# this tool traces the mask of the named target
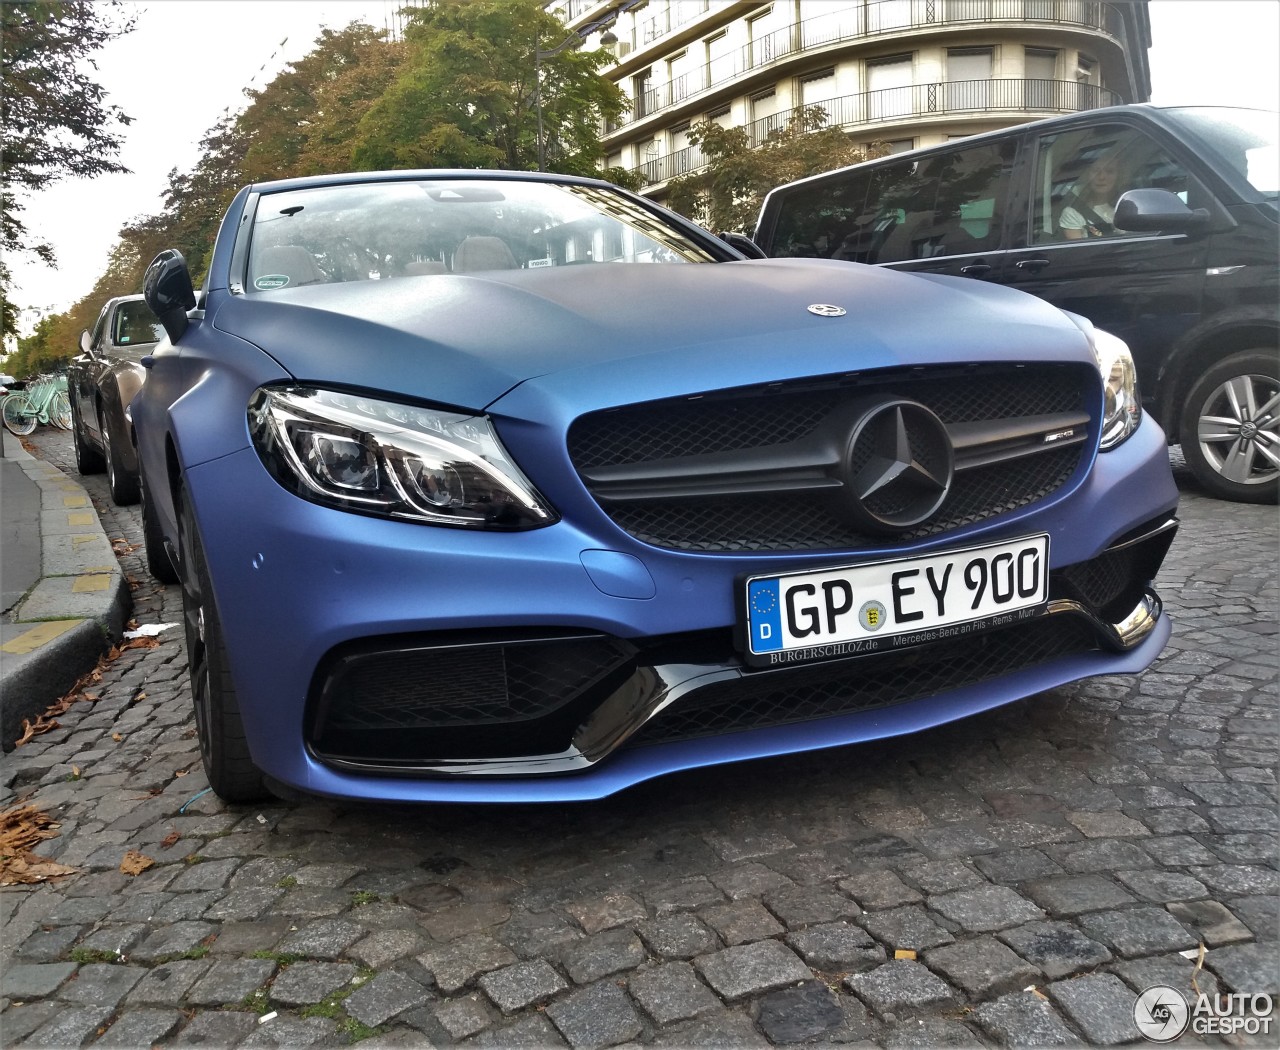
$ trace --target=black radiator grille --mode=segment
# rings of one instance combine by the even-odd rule
[[[721,392],[696,399],[675,399],[595,413],[576,420],[568,433],[569,452],[577,468],[585,474],[633,464],[672,464],[691,457],[784,447],[816,432],[833,414],[869,397],[892,395],[924,404],[947,425],[1017,419],[1083,411],[1097,376],[1079,367],[1052,365],[1039,367],[989,366],[970,369],[900,371],[848,379]],[[833,502],[831,491],[817,486],[807,490],[726,496],[673,496],[635,500],[600,498],[603,509],[626,532],[645,543],[672,549],[712,553],[862,549],[884,543],[884,536],[867,535]],[[1078,470],[1087,445],[1083,442],[1048,448],[997,463],[958,471],[947,499],[928,521],[900,533],[902,540],[934,536],[1032,505],[1062,488]]]

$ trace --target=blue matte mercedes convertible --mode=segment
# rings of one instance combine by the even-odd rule
[[[147,271],[144,295],[168,334],[144,362],[148,379],[130,408],[141,465],[145,554],[152,575],[181,585],[195,715],[204,765],[213,791],[232,802],[288,791],[366,800],[514,802],[591,799],[682,769],[867,741],[935,726],[1094,675],[1141,672],[1163,648],[1171,628],[1152,583],[1177,529],[1177,499],[1162,431],[1141,410],[1132,361],[1122,341],[1029,295],[972,279],[912,274],[832,260],[760,260],[642,197],[596,180],[505,171],[395,171],[276,181],[242,188],[224,219],[199,293],[180,252],[162,251]]]

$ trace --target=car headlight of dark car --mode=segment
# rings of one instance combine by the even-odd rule
[[[486,417],[388,401],[354,393],[303,386],[259,388],[249,403],[248,420],[253,443],[269,472],[283,487],[310,501],[347,511],[427,524],[484,529],[526,529],[554,523],[558,517],[511,460]]]

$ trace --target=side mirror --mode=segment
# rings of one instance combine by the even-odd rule
[[[188,326],[187,312],[195,307],[196,299],[192,282],[184,257],[177,250],[169,249],[158,254],[149,266],[144,277],[144,299],[151,310],[161,322],[171,342],[176,343]]]
[[[79,339],[79,347],[81,352],[93,359],[92,340],[91,333],[86,329],[81,332]]]
[[[1207,227],[1210,220],[1208,209],[1200,208],[1192,210],[1177,196],[1168,190],[1149,188],[1126,191],[1118,200],[1113,224],[1120,230],[1142,232],[1190,233]]]
[[[750,259],[764,259],[768,258],[765,252],[750,238],[740,233],[725,232],[717,234],[720,239]]]

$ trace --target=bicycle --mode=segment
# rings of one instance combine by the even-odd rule
[[[0,407],[5,427],[18,436],[30,435],[38,424],[50,424],[66,430],[72,427],[71,407],[67,387],[67,376],[40,375],[22,391],[16,391],[5,396]]]

